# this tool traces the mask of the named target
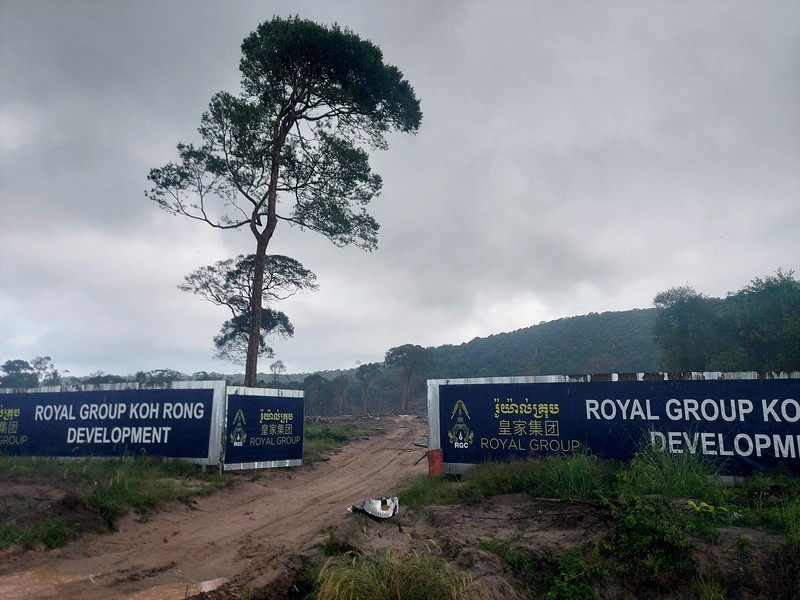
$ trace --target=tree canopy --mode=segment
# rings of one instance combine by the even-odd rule
[[[654,328],[655,341],[662,347],[662,369],[676,371],[705,371],[800,370],[800,281],[794,280],[793,271],[778,270],[775,275],[755,279],[737,292],[728,294],[725,299],[707,297],[690,288],[674,288],[658,294],[654,300],[658,313]]]
[[[363,405],[363,411],[365,415],[370,415],[369,400],[369,388],[374,379],[380,375],[381,367],[380,363],[368,363],[359,365],[356,371],[355,378],[361,389]]]
[[[52,360],[49,356],[37,356],[32,360],[14,359],[5,361],[0,367],[0,388],[31,388],[40,386],[52,386],[61,384],[61,374],[54,366]]]
[[[247,354],[251,335],[250,327],[251,317],[249,311],[224,321],[219,333],[213,339],[216,357],[231,362],[238,362],[245,358]],[[270,358],[274,357],[274,350],[269,344],[269,340],[276,338],[291,338],[294,334],[294,328],[285,312],[268,309],[261,309],[260,328],[258,336],[258,355],[263,357]]]
[[[403,411],[409,413],[410,401],[410,391],[412,382],[416,378],[423,379],[433,363],[433,357],[431,351],[418,345],[406,344],[391,349],[386,353],[384,362],[387,367],[397,369],[399,372],[402,385]]]
[[[377,246],[378,223],[367,211],[367,205],[381,191],[381,177],[371,172],[366,148],[386,149],[386,134],[392,131],[415,133],[423,117],[413,89],[396,67],[384,63],[382,53],[376,45],[339,26],[324,26],[297,17],[286,19],[276,17],[263,23],[243,41],[240,65],[242,91],[239,96],[220,91],[212,99],[199,127],[202,144],[178,144],[178,161],[151,170],[148,178],[155,184],[146,194],[165,211],[198,220],[219,229],[249,228],[257,243],[249,309],[251,315],[244,385],[256,385],[259,332],[261,328],[263,278],[268,247],[279,220],[323,234],[338,246],[353,244],[369,251]]]
[[[225,260],[197,269],[185,277],[178,289],[196,294],[216,305],[228,308],[232,317],[224,322],[218,335],[214,337],[215,355],[219,358],[235,362],[245,358],[248,350],[251,320],[250,301],[253,291],[253,276],[256,260],[255,255],[240,255],[235,258]],[[296,260],[282,255],[269,255],[266,259],[262,295],[263,303],[268,305],[277,300],[283,300],[303,290],[317,290],[316,275]],[[271,308],[262,308],[258,341],[258,356],[273,357],[275,352],[268,344],[269,339],[277,337],[290,338],[294,333],[294,328],[286,314]]]
[[[248,312],[251,296],[253,292],[253,276],[255,269],[256,255],[250,254],[220,261],[208,266],[201,267],[191,272],[178,287],[183,291],[193,293],[218,306],[224,306],[236,317]],[[316,275],[297,260],[286,256],[272,254],[266,257],[262,296],[264,304],[286,299],[301,291],[316,291],[318,287]]]

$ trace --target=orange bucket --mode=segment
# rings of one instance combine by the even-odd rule
[[[443,449],[430,449],[427,454],[428,459],[429,475],[436,476],[442,476],[444,471],[443,466]]]

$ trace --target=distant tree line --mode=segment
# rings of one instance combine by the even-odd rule
[[[737,371],[763,370],[784,371],[800,370],[800,282],[794,279],[792,271],[784,272],[779,269],[775,275],[755,279],[747,286],[723,299],[708,297],[687,286],[675,287],[658,294],[653,300],[658,312],[654,328],[654,338],[662,350],[661,366],[666,371]]]
[[[618,372],[648,372],[657,370],[659,352],[652,335],[656,314],[655,309],[640,309],[632,311],[595,313],[552,321],[510,332],[497,334],[458,345],[448,345],[432,348],[438,378],[488,377],[522,375],[576,374]]]
[[[422,410],[424,406],[426,381],[433,363],[431,351],[416,345],[408,344],[388,350],[383,363],[362,364],[353,369],[311,374],[302,379],[285,374],[286,368],[282,361],[274,361],[270,366],[270,376],[261,374],[258,385],[266,387],[304,390],[306,400],[306,411],[309,416],[322,416],[410,412]],[[33,388],[44,386],[133,383],[146,384],[158,384],[181,381],[223,380],[231,384],[242,385],[242,376],[202,371],[187,375],[173,369],[158,369],[127,376],[109,374],[99,371],[84,377],[63,376],[54,367],[50,357],[38,357],[30,361],[16,359],[7,361],[0,366],[0,388]]]
[[[62,375],[54,366],[52,360],[49,356],[40,356],[29,361],[20,359],[7,360],[0,367],[0,388],[28,388],[45,386],[62,385]]]
[[[302,375],[288,374],[282,360],[271,363],[269,374],[259,374],[260,386],[304,390],[307,415],[379,414],[424,411],[428,379],[532,375],[603,373],[610,372],[800,370],[800,285],[791,272],[777,271],[776,275],[755,279],[741,290],[722,299],[705,296],[688,287],[675,287],[655,295],[655,308],[599,313],[561,319],[460,344],[428,348],[408,343],[388,350],[382,362],[359,364],[355,368]],[[125,377],[98,372],[77,379],[58,372],[49,356],[30,360],[9,360],[0,366],[0,387],[22,388],[46,385],[118,383],[126,382],[157,383],[186,380],[225,380],[233,384],[242,384],[241,376],[202,371],[188,375],[169,369],[158,369]]]

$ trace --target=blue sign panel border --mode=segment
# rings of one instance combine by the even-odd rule
[[[442,449],[445,473],[461,473],[475,464],[489,460],[505,460],[570,453],[586,448],[601,458],[627,460],[647,442],[674,453],[685,452],[700,453],[720,461],[728,474],[743,474],[784,465],[791,472],[800,474],[800,373],[736,373],[693,373],[689,374],[632,374],[570,377],[558,376],[447,380],[428,381],[429,448]]]
[[[232,470],[300,466],[303,462],[304,426],[304,395],[302,391],[279,389],[228,387],[223,469]]]
[[[45,456],[69,458],[143,455],[182,459],[206,465],[218,464],[221,415],[220,410],[224,408],[225,382],[177,382],[159,386],[141,386],[137,384],[122,384],[43,388],[27,390],[10,390],[0,394],[0,453],[21,456]]]

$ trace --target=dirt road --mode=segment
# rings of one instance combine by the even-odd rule
[[[426,451],[413,443],[427,440],[427,422],[417,417],[388,417],[381,422],[388,434],[354,442],[329,460],[295,470],[284,470],[274,477],[238,485],[197,501],[194,507],[159,513],[143,524],[130,517],[122,522],[117,533],[88,537],[59,550],[29,553],[0,560],[0,597],[9,600],[38,600],[70,598],[84,600],[177,600],[202,591],[208,591],[238,576],[263,586],[285,570],[282,560],[319,536],[325,527],[338,524],[347,517],[346,508],[357,499],[383,495],[428,469],[426,461],[419,461]]]

